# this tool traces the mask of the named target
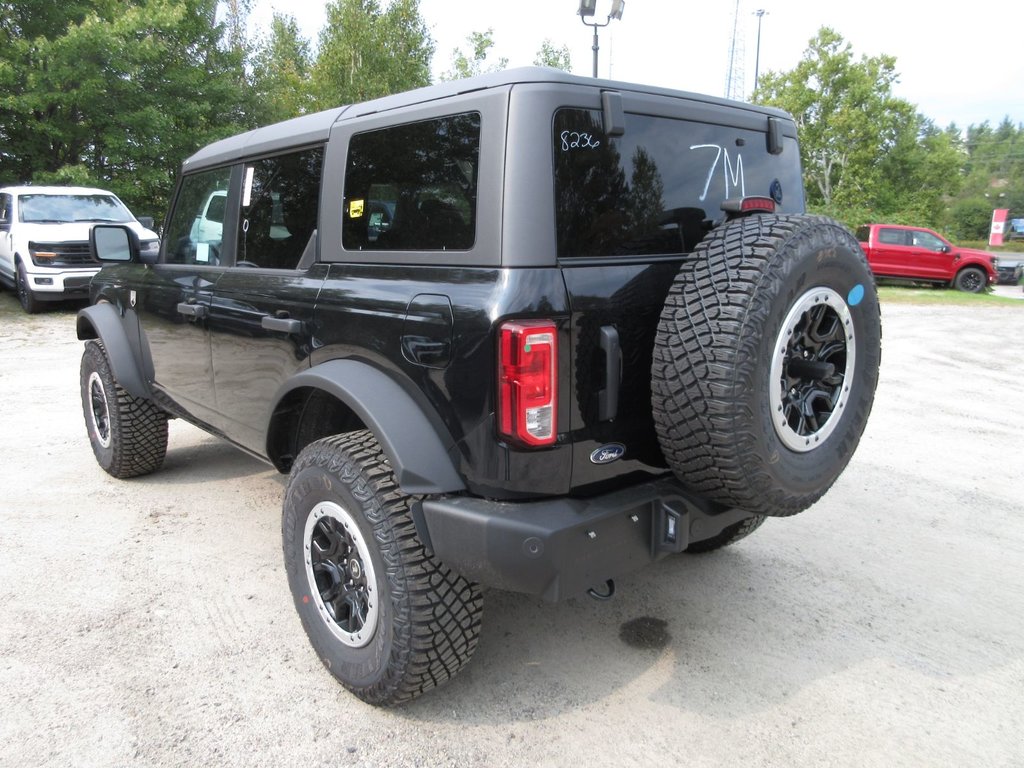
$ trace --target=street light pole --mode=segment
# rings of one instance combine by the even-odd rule
[[[585,18],[594,16],[596,9],[596,0],[581,0],[578,14],[585,25],[593,28],[593,39],[592,43],[593,59],[593,77],[598,78],[598,62],[599,44],[598,29],[609,25],[612,19],[621,20],[624,8],[625,0],[613,0],[611,10],[608,15],[605,23],[588,22]]]
[[[762,17],[768,12],[764,9],[759,9],[754,12],[758,19],[757,40],[755,62],[755,78],[754,91],[756,91],[758,87],[759,75],[759,62],[761,35],[761,31]]]

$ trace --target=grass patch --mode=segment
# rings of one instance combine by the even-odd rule
[[[1024,310],[1024,300],[991,293],[972,294],[952,289],[942,289],[927,287],[878,286],[879,300],[884,303],[923,305],[942,305],[998,307],[1014,307]]]

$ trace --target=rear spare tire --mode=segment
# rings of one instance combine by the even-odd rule
[[[782,516],[801,512],[820,498],[847,466],[866,424],[878,378],[881,329],[877,293],[863,252],[850,231],[832,219],[807,215],[759,215],[730,222],[709,235],[682,266],[670,290],[659,323],[652,365],[652,404],[658,436],[664,456],[679,479],[695,491],[719,503],[764,515]]]

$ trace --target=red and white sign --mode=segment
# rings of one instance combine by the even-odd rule
[[[994,209],[993,214],[989,239],[989,245],[994,246],[1003,245],[1009,210],[1007,209]]]

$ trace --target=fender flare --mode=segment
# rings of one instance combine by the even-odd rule
[[[301,388],[311,388],[326,391],[348,406],[375,436],[389,459],[398,483],[404,492],[411,494],[428,494],[451,493],[465,490],[465,485],[448,454],[452,441],[448,438],[444,439],[417,403],[397,382],[375,367],[355,360],[333,360],[318,365],[294,376],[278,392],[274,403],[280,403],[291,391]]]
[[[133,339],[126,329],[126,322],[114,305],[105,302],[90,306],[79,311],[76,320],[76,332],[79,340],[99,339],[104,346],[114,378],[121,387],[135,398],[153,399],[149,383],[153,374],[151,358],[143,354],[137,334]]]

